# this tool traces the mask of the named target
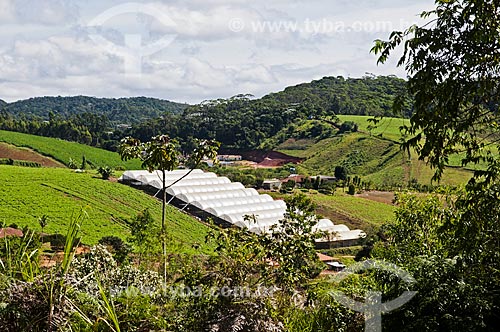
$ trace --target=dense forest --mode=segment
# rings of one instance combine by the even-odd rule
[[[98,98],[83,96],[76,96],[74,97],[40,97],[27,99],[4,105],[0,101],[0,105],[4,111],[17,117],[21,117],[38,118],[44,120],[48,120],[51,113],[63,118],[67,118],[81,114],[88,113],[106,116],[111,123],[118,124],[120,123],[131,124],[140,122],[146,119],[158,117],[166,113],[180,113],[189,105],[159,99],[142,97],[113,99],[107,98]]]
[[[185,150],[190,150],[194,138],[215,139],[221,142],[223,147],[240,149],[273,148],[273,142],[280,142],[272,138],[278,134],[284,139],[291,135],[306,120],[314,120],[312,125],[304,135],[308,138],[324,138],[331,134],[332,130],[340,128],[336,114],[349,114],[383,116],[394,116],[391,110],[397,96],[404,96],[403,112],[395,116],[410,116],[412,105],[405,93],[405,81],[394,76],[383,77],[367,76],[359,79],[336,77],[329,77],[287,88],[283,91],[255,99],[250,95],[238,95],[229,99],[210,100],[191,106],[147,98],[111,99],[99,99],[87,97],[50,97],[36,98],[5,105],[0,115],[0,129],[24,132],[38,135],[55,137],[103,147],[112,150],[116,147],[117,140],[125,136],[132,136],[145,141],[155,135],[164,133],[178,139]],[[117,125],[130,122],[130,127]]]
[[[362,78],[349,78],[345,79],[341,76],[337,77],[325,77],[322,79],[286,88],[284,91],[277,93],[272,93],[262,99],[267,100],[273,100],[284,103],[292,104],[294,103],[307,105],[322,113],[330,114],[394,116],[391,106],[394,100],[394,96],[404,94],[405,85],[405,81],[394,76],[378,76],[369,75]],[[409,101],[405,106],[403,114],[396,114],[396,116],[403,116],[407,117],[411,115],[411,109]]]

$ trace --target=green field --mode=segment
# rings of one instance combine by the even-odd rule
[[[375,125],[376,128],[369,130],[368,126],[373,126],[373,123],[368,121],[368,119],[373,119],[373,116],[340,115],[337,116],[342,122],[349,121],[355,122],[358,126],[359,131],[383,138],[399,142],[402,136],[400,128],[404,125],[409,125],[410,123],[409,119],[397,118],[385,117],[380,120],[380,122]]]
[[[316,212],[318,215],[332,220],[334,224],[344,224],[353,229],[359,228],[365,230],[372,228],[376,228],[387,222],[393,221],[395,216],[394,214],[395,208],[393,205],[374,201],[364,198],[349,195],[344,193],[339,189],[334,195],[324,195],[312,190],[306,194],[316,205]],[[276,198],[282,198],[286,195],[276,192],[265,192]]]
[[[368,224],[372,226],[379,226],[390,221],[394,221],[394,215],[395,207],[391,205],[345,194],[338,191],[332,196],[320,194],[311,195],[320,210],[338,212],[346,215],[354,219],[362,221],[363,224]],[[347,225],[350,226],[357,226],[355,225]],[[327,212],[325,216],[328,217]]]
[[[71,170],[62,168],[27,168],[12,166],[0,166],[0,182],[2,186],[0,193],[0,222],[9,225],[14,223],[20,226],[29,226],[34,229],[40,230],[37,218],[43,215],[49,216],[49,222],[44,231],[50,233],[60,233],[64,234],[73,214],[78,214],[82,208],[88,213],[88,217],[84,222],[81,232],[83,242],[87,244],[95,244],[102,236],[115,235],[125,239],[130,234],[125,223],[146,208],[150,209],[155,220],[160,224],[161,212],[161,203],[157,200],[139,190],[114,182],[100,180],[95,173],[75,173]],[[166,226],[169,233],[180,246],[182,252],[189,252],[194,243],[202,244],[202,248],[205,252],[209,247],[204,244],[204,238],[207,232],[208,228],[194,219],[184,214],[172,207],[168,207]]]
[[[81,163],[83,155],[96,166],[107,166],[114,167],[121,166],[130,169],[140,169],[140,163],[138,160],[122,161],[117,153],[73,142],[70,142],[58,139],[38,136],[14,132],[0,130],[0,142],[5,142],[20,147],[27,147],[41,154],[52,158],[62,163],[67,165],[70,159],[75,160],[78,164]]]

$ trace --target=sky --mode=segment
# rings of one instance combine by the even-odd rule
[[[361,77],[367,74],[407,76],[404,69],[396,67],[397,57],[393,57],[384,65],[376,65],[377,57],[369,52],[375,39],[387,39],[391,31],[404,29],[414,23],[423,24],[417,14],[433,8],[434,0],[236,0],[230,1],[218,0],[124,1],[102,0],[0,0],[0,99],[10,102],[37,96],[56,96],[87,95],[99,97],[122,97],[145,96],[195,104],[208,99],[226,98],[242,93],[260,96],[282,90],[288,86],[307,82],[327,76]]]

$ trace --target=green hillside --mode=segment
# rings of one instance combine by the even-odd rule
[[[122,161],[117,153],[73,142],[70,142],[58,139],[7,131],[0,131],[0,141],[21,147],[27,147],[41,154],[52,158],[67,165],[70,159],[74,159],[77,163],[81,162],[83,155],[88,160],[97,166],[107,166],[114,167],[121,166],[130,169],[140,169],[140,162],[136,160],[126,161]]]
[[[405,93],[406,80],[392,76],[372,76],[368,75],[361,78],[325,77],[319,80],[288,87],[285,90],[267,95],[263,99],[275,100],[284,103],[306,105],[313,109],[322,111],[323,115],[338,114],[367,115],[381,115],[388,116],[393,115],[391,109],[395,96],[401,94]],[[409,100],[404,110],[406,116],[410,115],[411,111]]]
[[[339,115],[340,121],[352,121],[358,124],[359,132],[347,133],[319,140],[309,139],[290,139],[279,145],[276,150],[286,154],[305,159],[301,164],[302,171],[311,174],[333,174],[336,166],[345,166],[351,175],[358,175],[367,181],[371,181],[377,185],[397,186],[406,184],[409,180],[416,178],[420,184],[430,184],[434,171],[425,162],[418,160],[416,153],[412,151],[410,158],[401,151],[399,145],[401,134],[398,128],[409,121],[398,118],[384,118],[378,123],[376,128],[369,130],[368,116]],[[472,174],[470,170],[448,166],[441,181],[442,184],[457,185],[465,183],[469,180]]]
[[[410,122],[409,119],[386,117],[381,118],[374,128],[369,128],[370,126],[374,126],[374,124],[368,120],[374,118],[371,116],[362,116],[342,115],[338,115],[338,117],[342,122],[349,121],[355,122],[358,126],[360,132],[379,137],[379,138],[391,140],[400,144],[402,136],[401,127],[405,125],[409,126]],[[457,172],[452,170],[455,168],[462,168],[461,160],[465,157],[465,153],[450,155],[448,164],[450,167],[448,170],[450,174],[457,174]],[[476,165],[468,165],[464,168],[468,170],[484,169],[487,167],[485,162],[481,162]],[[489,147],[493,154],[499,154],[493,147]],[[417,159],[417,154],[413,152],[412,156],[413,161]],[[420,170],[412,168],[417,172]]]
[[[9,225],[14,223],[21,227],[27,225],[35,229],[41,229],[36,219],[43,215],[49,216],[49,222],[44,232],[53,233],[58,232],[64,234],[73,214],[78,214],[83,207],[88,214],[81,231],[83,243],[94,244],[103,236],[115,235],[125,239],[128,235],[127,222],[141,211],[148,208],[159,225],[161,218],[161,202],[142,192],[120,183],[101,180],[93,173],[76,173],[68,169],[58,168],[48,168],[38,169],[9,166],[0,166],[0,182],[2,186],[0,193],[0,222]],[[206,249],[204,241],[208,228],[197,221],[173,208],[168,206],[166,223],[168,232],[173,238],[182,251],[190,251],[191,245],[198,242]]]
[[[357,123],[359,132],[367,133],[371,135],[399,142],[402,136],[400,129],[402,126],[407,125],[407,127],[410,123],[409,119],[398,118],[390,117],[384,117],[375,125],[367,120],[373,119],[373,116],[366,116],[344,115],[338,115],[338,117],[342,122],[351,121]],[[369,128],[370,126],[375,128]]]

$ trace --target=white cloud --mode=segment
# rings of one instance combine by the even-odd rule
[[[136,34],[142,37],[141,44],[147,45],[166,35],[176,35],[175,39],[155,54],[142,58],[142,75],[126,75],[123,58],[138,59],[133,50],[120,53],[89,38],[88,22],[105,10],[125,2],[116,0],[78,2],[74,0],[0,0],[0,21],[4,28],[0,32],[0,99],[13,100],[40,95],[66,95],[85,94],[111,97],[145,95],[181,101],[196,102],[211,98],[228,97],[240,93],[251,93],[259,96],[292,85],[330,75],[359,77],[365,73],[406,75],[403,69],[395,67],[394,57],[388,65],[376,67],[376,56],[368,53],[375,38],[387,38],[389,29],[383,26],[356,32],[304,31],[304,22],[343,22],[350,27],[355,22],[390,22],[398,30],[401,20],[411,22],[421,10],[431,8],[433,0],[379,0],[340,1],[312,0],[307,2],[284,0],[226,1],[222,0],[160,1],[152,2],[159,12],[171,18],[176,24],[166,25],[153,17],[130,14],[116,16],[103,24],[102,29],[96,31],[108,39],[108,44],[124,45],[124,34]],[[255,22],[296,22],[301,30],[255,31]],[[238,33],[231,30],[229,25],[232,19],[240,19],[244,26]]]
[[[15,0],[15,10],[17,19],[25,23],[35,23],[53,25],[61,25],[74,22],[78,19],[79,15],[78,7],[76,5],[76,1],[68,0]]]
[[[0,0],[0,22],[4,24],[13,22],[15,20],[14,7],[13,1],[9,0]]]

